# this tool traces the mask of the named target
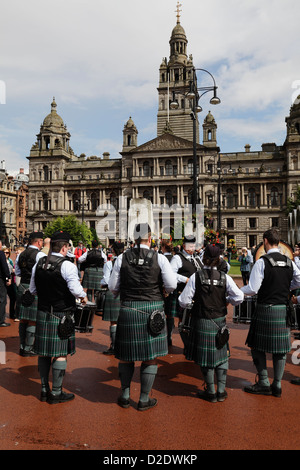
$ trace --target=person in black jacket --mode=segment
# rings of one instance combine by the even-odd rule
[[[2,242],[0,240],[0,327],[6,327],[11,325],[5,321],[6,315],[7,292],[7,287],[11,282],[11,278],[7,263],[4,252],[1,250],[2,246]]]

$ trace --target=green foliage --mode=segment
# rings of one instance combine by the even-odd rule
[[[51,237],[54,232],[61,230],[69,232],[74,246],[76,246],[81,239],[85,245],[91,244],[93,237],[92,233],[85,223],[80,224],[77,219],[74,215],[68,215],[70,216],[60,217],[56,218],[53,222],[49,222],[46,227],[44,231],[45,237]]]

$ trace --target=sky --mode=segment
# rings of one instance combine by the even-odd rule
[[[70,144],[75,154],[98,155],[109,152],[111,158],[119,158],[122,147],[124,125],[131,116],[138,130],[138,146],[156,137],[159,69],[163,57],[170,58],[169,40],[176,21],[177,0],[50,0],[11,0],[1,4],[0,51],[0,161],[5,160],[7,172],[12,175],[17,174],[22,167],[28,172],[28,156],[45,117],[50,113],[52,98],[56,100],[58,113],[64,121],[71,136]],[[243,151],[247,143],[253,151],[261,150],[261,143],[272,142],[283,146],[286,133],[285,119],[293,102],[300,93],[299,0],[180,0],[181,22],[188,40],[187,54],[192,54],[195,67],[208,70],[215,78],[221,105],[210,106],[208,93],[201,98],[202,113],[198,116],[201,124],[210,109],[217,123],[217,141],[222,153]],[[198,72],[198,85],[206,84],[207,74]]]

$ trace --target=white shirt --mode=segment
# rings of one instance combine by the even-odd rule
[[[103,271],[103,277],[100,282],[101,286],[105,285],[109,285],[108,284],[113,268],[113,264],[111,260],[109,260],[104,264]]]
[[[20,277],[21,275],[21,270],[18,263],[19,261],[19,257],[21,253],[17,256],[15,263],[15,275]],[[39,248],[38,247],[33,245],[29,245],[28,248],[32,248],[38,250],[39,252]]]
[[[86,260],[88,253],[88,251],[87,251],[81,255],[78,259],[78,263],[82,263]],[[104,254],[102,250],[98,250],[101,252],[101,255],[104,260],[105,263],[107,261],[107,257],[106,254]]]
[[[233,305],[238,305],[243,302],[244,298],[244,294],[238,287],[231,277],[225,273],[226,279],[226,302],[230,303]],[[191,305],[196,289],[195,280],[196,282],[196,273],[193,273],[183,291],[180,295],[178,299],[179,303],[182,308],[185,308]],[[204,269],[212,269],[209,267],[204,265]],[[217,269],[215,266],[213,269]]]
[[[170,263],[171,267],[173,271],[176,275],[177,279],[177,283],[186,283],[188,278],[189,277],[183,276],[185,275],[178,274],[178,270],[182,267],[182,259],[180,255],[176,254],[175,254],[171,260]],[[182,252],[184,254],[185,258],[191,262],[191,258],[193,258],[193,256],[189,254],[183,249]]]
[[[68,288],[75,298],[86,298],[86,293],[83,289],[81,284],[78,278],[78,272],[77,268],[75,264],[67,260],[66,262],[62,263],[61,268],[61,275],[67,283]],[[35,282],[35,275],[36,267],[38,260],[47,255],[43,252],[39,252],[37,257],[36,262],[32,270],[32,272],[29,289],[32,294],[37,294]],[[59,253],[53,253],[52,251],[51,255],[61,257],[63,257],[63,255]]]
[[[265,265],[264,260],[260,257],[255,263],[252,269],[248,285],[242,287],[241,289],[245,295],[252,296],[257,294],[260,288],[264,278],[264,273]],[[293,277],[290,288],[292,290],[300,286],[300,271],[292,260],[293,273]],[[277,248],[271,248],[266,254],[276,253],[280,253],[280,250]]]
[[[177,285],[177,281],[175,273],[171,269],[170,263],[166,257],[160,253],[158,253],[158,264],[161,270],[162,279],[165,290],[170,293],[176,289]],[[110,277],[108,285],[109,290],[116,296],[120,293],[120,270],[122,265],[122,261],[123,253],[117,257],[117,258],[114,264],[113,270]],[[149,249],[147,245],[140,244],[140,248],[144,248]]]

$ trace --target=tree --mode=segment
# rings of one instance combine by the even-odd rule
[[[69,232],[74,246],[76,246],[80,240],[85,244],[90,245],[92,241],[93,237],[92,233],[85,223],[80,224],[77,219],[74,215],[68,215],[70,216],[60,217],[56,218],[53,222],[49,222],[45,228],[44,233],[46,237],[51,237],[54,232],[61,230]]]

